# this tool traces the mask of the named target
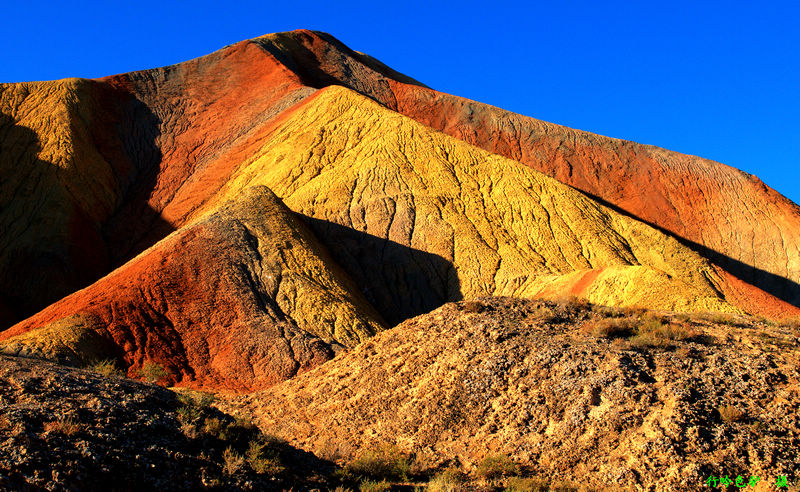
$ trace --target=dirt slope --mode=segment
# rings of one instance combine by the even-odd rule
[[[335,450],[346,455],[391,444],[412,455],[421,468],[453,464],[469,472],[487,455],[508,455],[530,474],[604,490],[615,486],[646,490],[701,490],[708,475],[756,475],[766,482],[786,474],[792,484],[800,477],[800,461],[795,450],[800,442],[797,329],[757,324],[745,318],[688,318],[666,313],[652,317],[600,308],[503,298],[486,298],[475,301],[452,303],[382,333],[353,350],[316,369],[262,392],[240,398],[232,407],[244,406],[258,416],[262,429],[282,436],[304,449],[324,453]],[[622,333],[622,326],[639,331],[637,336]]]

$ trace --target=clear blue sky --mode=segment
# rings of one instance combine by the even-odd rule
[[[4,21],[0,34],[0,82],[53,79],[71,76],[94,77],[171,64],[206,54],[233,42],[272,32],[304,28],[328,31],[354,49],[368,53],[436,89],[564,125],[710,158],[752,173],[794,201],[800,204],[800,2],[781,1],[559,2],[333,2],[208,1],[48,2],[11,0],[3,6]]]

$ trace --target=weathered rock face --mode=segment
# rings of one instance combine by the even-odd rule
[[[284,437],[302,448],[315,451],[377,449],[389,443],[412,455],[422,468],[452,463],[471,471],[487,454],[505,454],[536,475],[580,484],[592,490],[604,490],[611,485],[639,490],[700,490],[708,476],[738,469],[766,480],[782,474],[794,477],[800,465],[796,449],[800,441],[797,329],[757,324],[745,318],[725,318],[727,324],[663,313],[650,319],[607,309],[499,298],[449,304],[384,332],[321,367],[262,392],[239,398],[233,406],[243,406],[259,417],[262,429]],[[661,326],[664,345],[655,349],[646,338],[606,338],[597,330],[605,322],[619,323],[605,326]]]
[[[343,85],[374,99],[389,108],[463,141],[527,165],[602,200],[635,217],[684,239],[698,251],[737,277],[795,305],[800,305],[800,208],[753,176],[717,162],[576,130],[530,118],[477,102],[432,90],[413,80],[390,71],[365,55],[350,50],[328,34],[306,31],[260,37],[255,41],[280,54],[280,60],[310,86]]]
[[[339,349],[356,344],[384,328],[383,322],[307,229],[269,190],[254,186],[210,216],[171,235],[98,282],[58,302],[0,335],[2,351],[84,363],[109,357],[118,358],[133,376],[146,360],[160,363],[172,373],[171,382],[244,391],[266,387],[332,358]]]
[[[441,134],[345,88],[332,86],[319,91],[276,128],[255,158],[239,167],[219,195],[234,196],[251,185],[264,184],[276,192],[292,209],[310,218],[310,225],[390,324],[429,310],[448,300],[481,295],[556,296],[573,293],[602,304],[646,306],[691,311],[737,311],[725,296],[725,277],[707,260],[669,236],[598,203],[579,192],[529,168]]]

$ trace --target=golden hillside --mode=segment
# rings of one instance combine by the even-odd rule
[[[661,232],[603,206],[570,187],[525,166],[456,140],[385,108],[346,88],[328,87],[306,103],[272,133],[267,144],[237,170],[219,198],[234,196],[251,185],[263,184],[276,192],[293,210],[309,218],[310,225],[340,263],[368,293],[375,306],[391,323],[414,314],[408,305],[432,308],[444,301],[480,295],[533,296],[561,284],[560,292],[582,294],[597,303],[688,310],[738,311],[720,295],[716,284],[723,282],[708,261]],[[409,250],[396,251],[394,244],[433,255],[420,264]],[[594,273],[576,277],[578,271]],[[419,298],[429,293],[437,299]]]

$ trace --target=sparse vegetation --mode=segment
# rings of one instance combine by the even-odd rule
[[[786,319],[780,322],[780,326],[783,327],[792,329],[796,330],[800,330],[800,317],[791,317],[793,318]]]
[[[157,363],[150,361],[146,361],[143,365],[139,372],[142,378],[146,381],[150,383],[156,383],[163,378],[167,377],[170,374],[164,367]]]
[[[487,480],[515,475],[519,472],[517,464],[507,455],[489,455],[480,462],[477,468],[476,473],[478,477]]]
[[[200,408],[206,408],[211,406],[217,398],[213,393],[191,390],[184,390],[179,394],[178,398],[181,403],[185,405],[191,405]]]
[[[366,480],[362,481],[359,487],[360,492],[386,492],[391,490],[391,485],[387,480],[376,481],[370,480]]]
[[[111,359],[106,359],[97,361],[90,365],[89,369],[102,375],[108,377],[119,377],[123,375],[122,371],[117,367],[116,362]]]
[[[232,447],[229,447],[224,450],[222,457],[223,457],[223,472],[228,475],[233,475],[242,470],[245,464],[245,457],[235,451]]]
[[[407,480],[409,476],[411,467],[409,457],[393,446],[386,446],[378,450],[367,450],[361,453],[357,458],[346,465],[343,472],[347,476],[369,479]]]
[[[631,339],[631,343],[635,346],[641,347],[664,348],[669,347],[673,341],[687,340],[698,335],[684,324],[665,322],[658,318],[652,317],[648,317],[637,327],[635,336]]]
[[[83,428],[78,421],[71,417],[66,417],[62,416],[55,420],[44,423],[44,432],[47,434],[61,434],[67,436],[72,436],[78,433]]]
[[[430,480],[427,486],[428,492],[456,492],[460,489],[464,481],[464,476],[457,468],[449,468],[435,476]]]
[[[746,413],[733,405],[723,405],[717,408],[721,418],[724,422],[729,423],[737,422],[745,419]]]
[[[505,490],[507,492],[548,492],[552,490],[547,481],[536,477],[513,477],[508,479]]]
[[[583,324],[581,329],[582,333],[598,337],[614,338],[629,337],[635,333],[635,325],[632,319],[626,318],[604,318],[606,319],[592,320],[588,321]]]
[[[225,426],[218,418],[206,418],[204,422],[203,428],[203,432],[212,436],[216,437],[220,437],[224,430]]]
[[[248,449],[246,453],[247,460],[251,468],[257,473],[266,473],[272,475],[282,472],[285,468],[281,463],[278,453],[270,447],[269,443],[257,440],[250,442]]]

